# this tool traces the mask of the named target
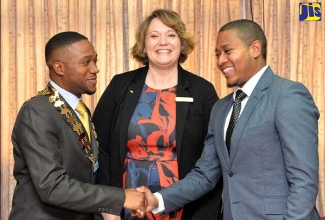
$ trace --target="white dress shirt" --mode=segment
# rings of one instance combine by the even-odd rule
[[[65,100],[70,106],[78,116],[79,118],[79,112],[75,109],[78,103],[81,99],[82,98],[79,98],[73,94],[65,90],[52,81],[50,81],[50,83],[59,93]]]
[[[265,71],[267,69],[268,65],[266,65],[251,78],[248,80],[242,88],[238,87],[237,86],[233,94],[233,101],[235,101],[236,93],[237,90],[240,89],[247,95],[242,101],[241,104],[241,109],[239,117],[240,117],[241,114],[246,105],[248,100],[252,93],[256,85],[261,77]],[[229,123],[233,108],[234,107],[231,107],[226,118],[226,120],[224,130],[224,141],[226,137],[226,133]]]

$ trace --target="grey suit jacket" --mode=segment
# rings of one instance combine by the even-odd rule
[[[165,203],[166,213],[171,210],[203,195],[214,187],[217,180],[223,175],[224,187],[224,219],[228,220],[277,219],[293,219],[297,220],[320,219],[315,206],[316,197],[318,192],[318,124],[319,112],[308,90],[300,83],[291,81],[275,75],[270,68],[267,68],[254,89],[237,123],[232,136],[230,158],[228,155],[224,139],[224,133],[225,119],[232,105],[232,93],[215,104],[211,113],[209,128],[203,153],[196,166],[184,179],[167,189],[161,191]]]
[[[24,104],[17,117],[12,134],[12,141],[14,148],[14,176],[17,181],[13,196],[12,209],[9,219],[13,220],[30,219],[44,219],[89,220],[93,218],[93,212],[107,212],[119,214],[123,206],[125,195],[122,189],[112,187],[93,185],[95,181],[95,175],[92,167],[92,163],[85,155],[82,144],[78,139],[78,135],[73,131],[73,127],[67,122],[66,117],[57,110],[54,107],[49,101],[49,95],[43,96],[36,96]],[[96,159],[98,152],[98,147],[93,134],[92,136],[92,146]],[[78,121],[80,122],[78,118],[72,110]]]

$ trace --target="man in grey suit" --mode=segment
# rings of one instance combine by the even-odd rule
[[[152,196],[149,190],[143,187],[137,190],[146,192],[148,201],[147,211],[163,212],[167,213],[185,204],[202,196],[212,189],[218,180],[223,175],[224,187],[224,204],[223,217],[227,220],[293,219],[297,220],[320,219],[319,215],[315,207],[315,203],[318,191],[318,123],[319,113],[311,95],[304,85],[289,80],[276,75],[266,63],[266,53],[267,45],[265,35],[260,26],[253,21],[242,19],[225,24],[219,31],[216,48],[217,65],[226,78],[228,87],[235,87],[235,92],[216,102],[211,113],[208,133],[205,142],[205,148],[195,167],[185,178],[169,187],[160,191]],[[237,90],[241,90],[243,97],[242,101],[236,101]]]
[[[113,187],[94,185],[97,167],[98,144],[96,140],[96,134],[89,117],[89,110],[84,106],[85,112],[77,107],[79,102],[82,106],[81,95],[85,93],[90,95],[96,91],[97,75],[99,71],[96,65],[97,55],[92,45],[85,36],[75,32],[62,32],[52,37],[46,45],[45,52],[46,61],[49,71],[50,81],[46,88],[24,104],[17,117],[12,134],[12,141],[14,148],[14,176],[17,182],[14,192],[9,220],[35,219],[90,220],[94,217],[92,213],[108,213],[119,215],[123,207],[145,211],[145,194],[132,189],[122,189]],[[82,116],[86,116],[85,121],[81,121]]]

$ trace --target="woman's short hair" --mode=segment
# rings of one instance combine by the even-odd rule
[[[147,56],[144,52],[144,48],[146,35],[148,28],[151,22],[155,17],[162,21],[165,25],[174,29],[178,35],[181,41],[181,47],[182,47],[180,56],[178,62],[181,63],[185,62],[189,54],[194,50],[195,43],[191,35],[186,31],[186,27],[177,13],[171,10],[163,9],[157,9],[152,12],[140,25],[137,30],[136,35],[136,41],[134,45],[131,49],[131,55],[134,59],[143,64],[147,65],[149,61]]]

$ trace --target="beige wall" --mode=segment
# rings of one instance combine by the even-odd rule
[[[318,22],[314,21],[302,22],[298,21],[299,13],[298,3],[302,0],[198,0],[192,1],[180,0],[66,0],[1,0],[1,46],[0,50],[1,58],[1,94],[0,98],[1,108],[1,219],[7,219],[10,209],[13,190],[15,182],[12,176],[13,165],[12,148],[10,136],[17,112],[24,101],[35,94],[45,86],[48,80],[48,73],[45,65],[44,54],[44,46],[48,39],[53,35],[59,32],[69,30],[77,31],[87,36],[94,43],[99,59],[98,92],[93,96],[84,97],[86,104],[93,110],[100,96],[109,82],[113,75],[136,68],[140,65],[130,58],[129,49],[134,43],[135,30],[141,20],[155,8],[168,8],[178,12],[197,41],[197,47],[183,66],[187,69],[205,78],[213,83],[220,97],[227,95],[231,90],[226,87],[225,80],[216,69],[214,48],[217,31],[223,24],[231,20],[242,18],[253,19],[261,25],[266,33],[268,41],[268,62],[274,71],[287,78],[301,82],[309,88],[321,113],[321,117],[319,121],[320,188],[317,205],[321,213],[325,215],[324,153],[324,127],[325,81],[324,72],[325,68],[324,15],[325,1],[322,5],[322,21]]]

